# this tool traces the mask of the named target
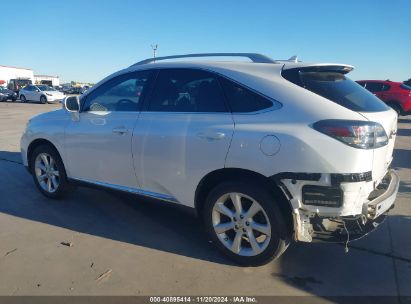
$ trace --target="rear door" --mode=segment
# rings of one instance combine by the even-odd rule
[[[132,145],[135,169],[143,190],[153,195],[167,200],[178,201],[183,204],[193,206],[195,189],[202,178],[209,172],[223,168],[230,143],[234,127],[232,116],[227,107],[224,96],[216,75],[205,71],[193,69],[166,69],[159,72],[147,108],[142,111],[138,122],[134,130]]]
[[[31,85],[28,86],[23,89],[19,91],[22,96],[23,94],[27,101],[28,100],[34,100],[34,93],[33,95],[35,88],[35,87]]]

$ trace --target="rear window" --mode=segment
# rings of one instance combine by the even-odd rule
[[[340,105],[351,110],[361,112],[379,112],[388,110],[389,108],[379,99],[360,85],[346,77],[343,73],[328,71],[321,72],[317,71],[307,71],[295,69],[283,71],[283,77],[292,82],[306,89]]]

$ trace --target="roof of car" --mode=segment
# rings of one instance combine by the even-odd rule
[[[281,61],[274,63],[260,63],[236,61],[209,61],[204,60],[200,61],[169,61],[159,62],[137,65],[133,65],[122,71],[129,70],[127,71],[152,69],[171,68],[197,68],[216,71],[228,70],[252,74],[258,76],[263,74],[276,72],[278,73],[283,70],[296,68],[325,67],[333,66],[343,70],[345,69],[345,73],[351,71],[354,67],[346,64],[330,63],[325,63],[281,62]]]
[[[264,55],[256,53],[202,53],[198,54],[190,54],[166,56],[164,57],[149,58],[133,64],[130,68],[142,67],[142,69],[150,68],[173,67],[183,67],[184,65],[193,67],[210,68],[229,68],[237,70],[240,69],[253,70],[257,69],[272,68],[275,66],[277,68],[286,69],[306,67],[312,67],[331,66],[340,67],[343,71],[347,72],[351,71],[354,67],[346,64],[330,63],[304,63],[298,60],[297,56],[293,56],[286,60],[276,60]],[[250,62],[239,61],[203,60],[188,60],[185,58],[209,58],[212,57],[225,57],[236,58],[234,57],[248,58]]]

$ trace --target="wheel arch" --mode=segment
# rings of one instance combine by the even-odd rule
[[[48,145],[54,149],[58,154],[61,160],[62,160],[62,158],[61,154],[55,145],[50,141],[46,139],[42,138],[37,138],[30,143],[27,149],[27,161],[29,169],[31,169],[31,158],[34,151],[38,146],[44,145]]]
[[[216,186],[223,181],[245,181],[248,183],[252,182],[261,185],[273,194],[278,200],[278,204],[280,209],[289,229],[289,232],[292,233],[294,229],[292,210],[291,204],[275,181],[272,179],[254,171],[237,168],[223,168],[211,172],[202,178],[197,187],[195,193],[195,207],[197,214],[201,216],[203,207],[208,193]]]

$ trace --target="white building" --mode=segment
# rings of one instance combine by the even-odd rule
[[[51,86],[60,86],[60,81],[59,76],[41,75],[34,75],[34,83],[37,84],[45,84]]]
[[[6,87],[9,83],[11,79],[27,79],[31,81],[31,83],[34,83],[34,77],[33,70],[31,69],[14,67],[12,66],[4,66],[0,65],[0,86],[4,86]]]

